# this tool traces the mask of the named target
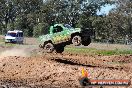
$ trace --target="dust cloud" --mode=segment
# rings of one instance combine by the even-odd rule
[[[27,49],[20,49],[12,48],[14,49],[9,49],[4,51],[0,53],[0,58],[12,56],[18,56],[25,57],[29,57],[30,55],[30,53],[25,50]]]

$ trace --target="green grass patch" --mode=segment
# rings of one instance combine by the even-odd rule
[[[11,47],[13,46],[16,46],[17,44],[8,43],[3,45]]]
[[[18,44],[9,43],[6,43],[5,45],[5,41],[1,39],[0,40],[0,46],[10,47],[15,46]]]
[[[6,43],[8,44],[2,43],[1,42],[0,46],[8,47],[12,47],[17,45],[18,44]]]
[[[68,52],[76,54],[83,54],[96,55],[108,55],[106,56],[113,55],[121,55],[124,54],[122,55],[127,54],[132,54],[132,50],[117,50],[119,49],[111,50],[100,50],[92,48],[80,48],[70,47],[66,47],[65,50],[65,52]]]

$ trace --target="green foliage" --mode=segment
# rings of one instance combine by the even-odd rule
[[[34,28],[33,33],[34,38],[35,37],[38,37],[40,35],[43,28],[42,29],[42,25],[38,24],[39,25],[34,26],[33,30]]]
[[[131,14],[132,13],[131,10],[132,6],[132,2],[130,0],[122,1],[124,0],[120,0],[118,1],[117,2],[117,8],[116,8],[112,10],[111,11],[108,15],[96,16],[95,19],[92,20],[92,25],[95,29],[95,37],[98,39],[108,39],[106,40],[112,39],[116,40],[121,39],[125,39],[125,36],[128,35],[129,35],[130,39],[132,36],[132,24],[131,26],[132,22],[130,13]]]
[[[0,23],[0,34],[2,34],[2,25]]]
[[[114,55],[121,55],[128,54],[132,54],[132,50],[116,50],[118,49],[112,50],[100,50],[92,48],[71,48],[67,47],[65,50],[65,52],[71,52],[69,53],[79,54],[77,53],[82,54],[95,55],[105,55],[103,56],[107,55],[105,56]]]
[[[27,38],[28,34],[28,29],[22,29],[24,30],[23,33],[24,31],[24,36],[26,36]]]
[[[45,30],[50,30],[47,28],[49,25],[45,23],[39,23],[38,25],[34,26],[33,31],[34,29],[33,33],[34,37],[37,37],[46,32]]]
[[[76,0],[36,0],[0,0],[0,33],[4,33],[8,30],[18,29],[24,31],[24,35],[32,37],[33,36],[38,36],[44,33],[52,23],[53,21],[56,23],[65,23],[72,24],[73,27],[94,28],[95,34],[95,38],[105,39],[114,38],[114,39],[121,38],[123,39],[126,35],[132,36],[132,22],[131,18],[132,10],[131,12],[132,6],[132,1],[130,0],[116,0],[117,2],[117,8],[113,9],[110,13],[109,15],[105,16],[106,15],[98,16],[96,11],[100,10],[101,6],[108,4],[112,4],[116,2],[109,0],[87,0]]]

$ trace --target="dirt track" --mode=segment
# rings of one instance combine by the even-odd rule
[[[3,85],[7,85],[10,87],[16,88],[20,87],[29,88],[33,88],[37,87],[37,88],[41,87],[42,88],[42,86],[46,88],[49,87],[57,87],[70,88],[70,87],[74,88],[81,87],[78,80],[81,75],[81,68],[85,68],[89,73],[89,77],[92,79],[114,79],[112,78],[119,79],[131,79],[132,81],[132,70],[131,66],[132,62],[132,55],[128,55],[124,56],[120,55],[116,56],[93,56],[74,54],[67,53],[59,54],[54,53],[52,54],[46,54],[41,52],[37,49],[31,49],[28,45],[24,48],[21,47],[23,46],[18,46],[15,48],[18,53],[11,54],[11,50],[13,53],[14,48],[9,50],[8,52],[7,50],[3,53],[8,53],[6,57],[6,55],[1,57],[0,60],[0,77],[1,81],[0,83]],[[31,57],[31,55],[33,55],[35,51],[39,53]],[[8,55],[10,51],[11,56],[8,56]],[[96,87],[91,87],[94,88],[98,88]],[[21,53],[20,57],[19,53]],[[103,88],[107,88],[109,87],[105,87]],[[118,87],[114,87],[112,88],[116,88]],[[125,88],[127,87],[123,87],[121,88]],[[24,50],[25,52],[22,51]],[[30,55],[29,54],[30,51]]]
[[[51,88],[49,87],[55,88],[53,87],[59,88],[63,87],[64,88],[82,88],[79,83],[78,79],[80,78],[81,74],[81,69],[83,68],[87,70],[89,74],[89,78],[94,79],[130,79],[132,82],[132,65],[131,67],[132,61],[132,55],[119,55],[113,56],[89,55],[85,55],[66,53],[58,54],[54,53],[50,54],[43,53],[36,45],[17,45],[19,46],[12,47],[8,47],[0,46],[0,84],[10,88]],[[128,86],[130,87],[102,87],[105,88],[132,88],[132,86]],[[101,88],[99,87],[90,87],[93,88]]]
[[[113,79],[111,78],[120,79],[129,79],[132,77],[132,73],[131,72],[127,72],[122,69],[115,69],[103,68],[86,66],[82,66],[76,63],[72,64],[71,63],[51,60],[47,60],[50,59],[46,56],[40,57],[24,58],[26,57],[19,57],[15,56],[17,57],[7,57],[2,60],[1,59],[0,66],[0,76],[2,83],[7,85],[12,86],[17,88],[18,86],[21,87],[21,86],[26,87],[33,87],[37,86],[38,87],[42,86],[47,87],[49,86],[54,87],[62,87],[66,88],[73,87],[80,87],[78,80],[81,75],[81,68],[83,67],[88,70],[91,79],[96,79],[94,78],[101,79]]]

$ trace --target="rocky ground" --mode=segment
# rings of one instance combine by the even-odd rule
[[[92,55],[84,55],[67,53],[65,52],[61,54],[51,53],[53,54],[48,54],[44,53],[34,45],[20,45],[11,47],[0,46],[0,84],[4,86],[6,88],[63,88],[82,88],[78,80],[80,77],[82,68],[86,69],[88,71],[88,75],[90,79],[130,79],[132,82],[132,55],[116,55],[112,56]],[[129,87],[123,87],[125,86],[119,87],[118,86],[102,87],[98,86],[89,88],[132,88],[131,84]]]

